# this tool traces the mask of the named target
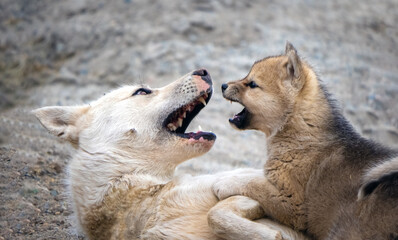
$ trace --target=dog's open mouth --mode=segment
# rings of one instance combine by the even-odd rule
[[[191,140],[197,140],[202,141],[206,140],[210,141],[215,140],[216,136],[213,132],[207,132],[199,131],[195,133],[191,132],[185,133],[186,130],[191,122],[198,113],[206,106],[210,99],[212,94],[212,90],[210,87],[208,90],[195,99],[189,103],[179,108],[170,114],[165,120],[163,125],[166,129],[168,131],[180,137]]]

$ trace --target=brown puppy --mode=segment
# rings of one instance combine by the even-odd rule
[[[240,130],[255,129],[264,132],[267,138],[268,159],[264,169],[265,175],[254,179],[244,179],[240,182],[230,178],[223,179],[214,185],[213,189],[219,198],[223,199],[233,195],[244,195],[259,201],[267,215],[281,223],[305,232],[317,239],[398,239],[398,153],[361,137],[341,114],[309,65],[299,58],[296,49],[287,42],[285,55],[269,57],[255,63],[247,76],[241,80],[222,85],[223,96],[228,100],[240,103],[246,108],[229,120],[232,126]]]

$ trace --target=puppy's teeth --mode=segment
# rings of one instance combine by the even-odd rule
[[[170,123],[166,126],[172,131],[173,131],[174,125],[175,124]]]
[[[205,97],[207,100],[208,94],[206,92],[204,95],[204,99]]]
[[[178,126],[181,127],[183,122],[183,120],[184,119],[180,118],[178,120]]]
[[[186,118],[186,112],[184,110],[182,117],[185,118]]]
[[[206,103],[203,97],[200,97],[199,100],[205,107],[206,105]]]

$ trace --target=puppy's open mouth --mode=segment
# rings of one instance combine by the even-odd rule
[[[249,113],[247,109],[245,107],[241,112],[235,115],[231,118],[229,120],[230,123],[235,125],[237,128],[242,129],[246,124],[246,122],[248,118]]]
[[[226,99],[232,102],[236,102],[240,104],[244,107],[242,111],[236,114],[231,118],[229,120],[230,123],[234,125],[239,129],[244,129],[247,125],[249,121],[250,115],[250,113],[244,105],[239,101],[234,99],[230,99],[224,96]]]
[[[170,114],[165,120],[163,125],[166,129],[168,131],[182,138],[193,140],[206,140],[211,141],[216,139],[216,135],[211,132],[207,132],[199,131],[195,133],[191,132],[185,133],[186,130],[191,122],[200,111],[206,106],[210,99],[212,94],[212,90],[210,87],[208,90],[195,99],[189,103],[179,108]]]

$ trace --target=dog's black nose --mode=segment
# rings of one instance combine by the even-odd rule
[[[196,75],[204,77],[208,75],[208,73],[206,69],[201,69],[194,71],[192,75]]]
[[[194,75],[196,75],[201,77],[202,81],[203,80],[211,86],[212,84],[211,76],[210,75],[206,69],[200,69],[195,71],[191,74]]]
[[[223,92],[228,88],[228,84],[224,83],[223,85],[222,83],[221,89],[222,87],[222,92]]]

